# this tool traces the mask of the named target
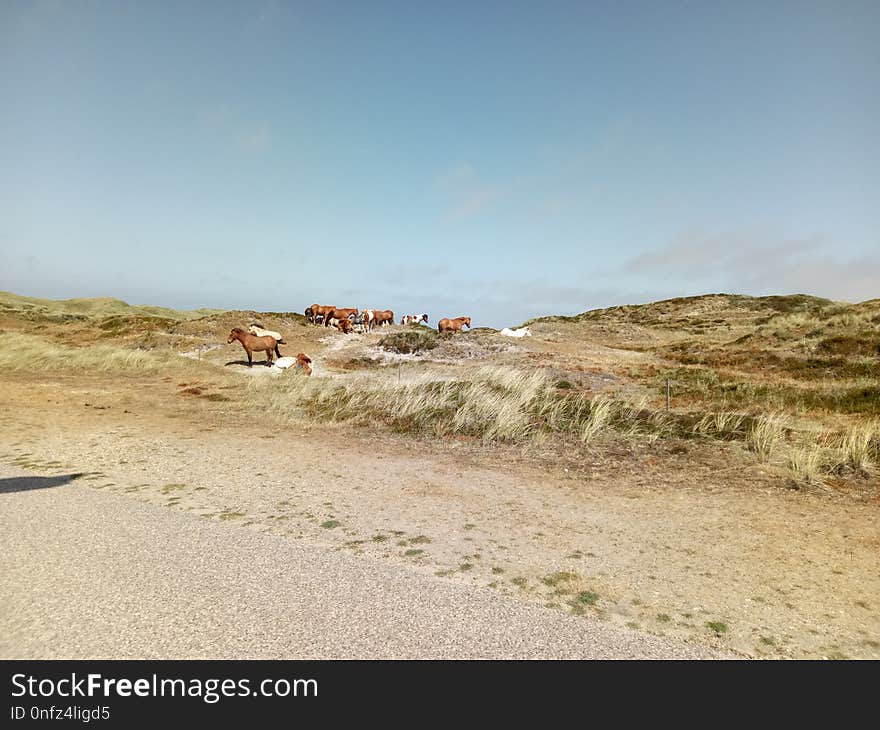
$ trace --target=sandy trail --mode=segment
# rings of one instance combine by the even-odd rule
[[[176,383],[123,384],[106,381],[22,383],[0,390],[0,460],[45,476],[85,471],[76,488],[115,493],[170,513],[185,512],[204,521],[340,553],[340,558],[368,556],[405,571],[400,574],[486,590],[500,600],[509,598],[549,613],[582,613],[581,618],[603,618],[607,624],[757,656],[880,656],[880,571],[876,558],[880,541],[875,504],[786,491],[734,459],[702,461],[699,452],[659,459],[653,448],[588,453],[579,463],[556,463],[511,449],[486,449],[453,439],[440,444],[346,428],[246,419],[224,404],[180,397]]]

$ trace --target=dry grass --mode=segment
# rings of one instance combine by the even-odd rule
[[[580,422],[579,435],[582,442],[586,443],[592,440],[609,425],[614,411],[615,404],[611,399],[604,395],[598,395],[590,401],[589,406]]]
[[[875,473],[876,467],[876,459],[880,451],[880,423],[876,420],[852,426],[843,433],[840,439],[839,448],[841,463],[860,475],[869,476]]]
[[[0,367],[3,371],[26,372],[42,371],[110,373],[149,375],[170,371],[191,370],[205,365],[199,365],[170,351],[150,351],[100,344],[79,348],[54,344],[34,335],[6,333],[0,336]]]
[[[391,376],[376,372],[369,377],[353,377],[330,379],[289,377],[253,380],[248,386],[259,401],[275,412],[286,417],[308,416],[322,420],[358,423],[382,423],[398,432],[435,435],[462,434],[493,442],[521,443],[555,433],[570,433],[586,443],[611,430],[619,435],[655,438],[666,426],[664,417],[647,409],[644,405],[614,400],[604,395],[589,398],[582,394],[557,390],[550,379],[541,372],[494,366],[475,368],[456,379],[442,379],[430,371],[401,383]]]
[[[803,447],[793,447],[789,453],[786,466],[791,479],[797,486],[821,486],[824,482],[824,476],[829,470],[830,463],[824,449],[816,444]]]
[[[720,438],[730,438],[742,433],[743,425],[746,419],[745,415],[733,412],[725,411],[709,412],[699,420],[694,429],[695,433]]]
[[[753,422],[746,435],[746,443],[749,449],[755,452],[762,462],[768,462],[782,440],[786,429],[782,416],[777,413],[771,413],[759,417]]]

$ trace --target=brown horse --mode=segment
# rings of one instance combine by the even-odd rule
[[[281,357],[275,338],[271,336],[256,336],[240,328],[233,328],[230,333],[227,344],[231,344],[234,340],[238,340],[242,345],[247,354],[248,360],[248,366],[251,367],[253,363],[252,352],[266,351],[267,359],[264,365],[271,366],[273,361],[273,352]]]
[[[471,317],[459,317],[453,319],[445,318],[440,320],[438,324],[438,333],[451,332],[460,332],[463,326],[471,327]]]
[[[362,314],[364,322],[364,326],[367,331],[370,331],[377,325],[387,324],[394,325],[394,313],[390,310],[385,310],[363,309]]]
[[[328,309],[324,314],[324,327],[329,326],[329,319],[333,318],[342,319],[347,319],[353,315],[357,316],[359,310],[356,308],[337,308],[333,307]]]
[[[323,316],[325,323],[327,318],[327,313],[335,309],[335,305],[323,305],[313,304],[305,310],[305,315],[310,318],[312,324],[316,324],[316,320],[318,316]]]
[[[301,369],[305,375],[310,376],[312,373],[311,360],[308,356],[303,353],[298,353],[296,357],[297,369]]]
[[[372,310],[372,319],[370,323],[370,329],[378,325],[394,325],[394,312],[391,310]]]
[[[336,326],[339,332],[347,334],[352,333],[354,328],[352,323],[350,319],[345,317],[338,320]]]

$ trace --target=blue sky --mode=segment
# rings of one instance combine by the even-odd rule
[[[0,10],[0,289],[53,298],[106,295],[167,306],[299,310],[314,302],[447,316],[471,314],[475,325],[513,325],[531,316],[706,292],[811,293],[854,302],[880,296],[880,7],[877,2],[263,2],[5,2]]]

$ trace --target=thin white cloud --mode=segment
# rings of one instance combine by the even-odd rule
[[[462,201],[449,212],[448,217],[454,220],[461,220],[474,217],[492,206],[501,196],[501,192],[498,188],[491,186],[487,186],[473,190],[466,195]]]
[[[448,221],[460,221],[476,217],[493,207],[504,195],[504,187],[500,184],[483,179],[471,164],[464,162],[453,166],[435,176],[433,183],[435,188],[443,198],[446,208],[444,219]]]
[[[246,130],[241,137],[241,144],[247,149],[255,151],[264,151],[269,147],[271,139],[270,129],[267,123],[260,123]]]

